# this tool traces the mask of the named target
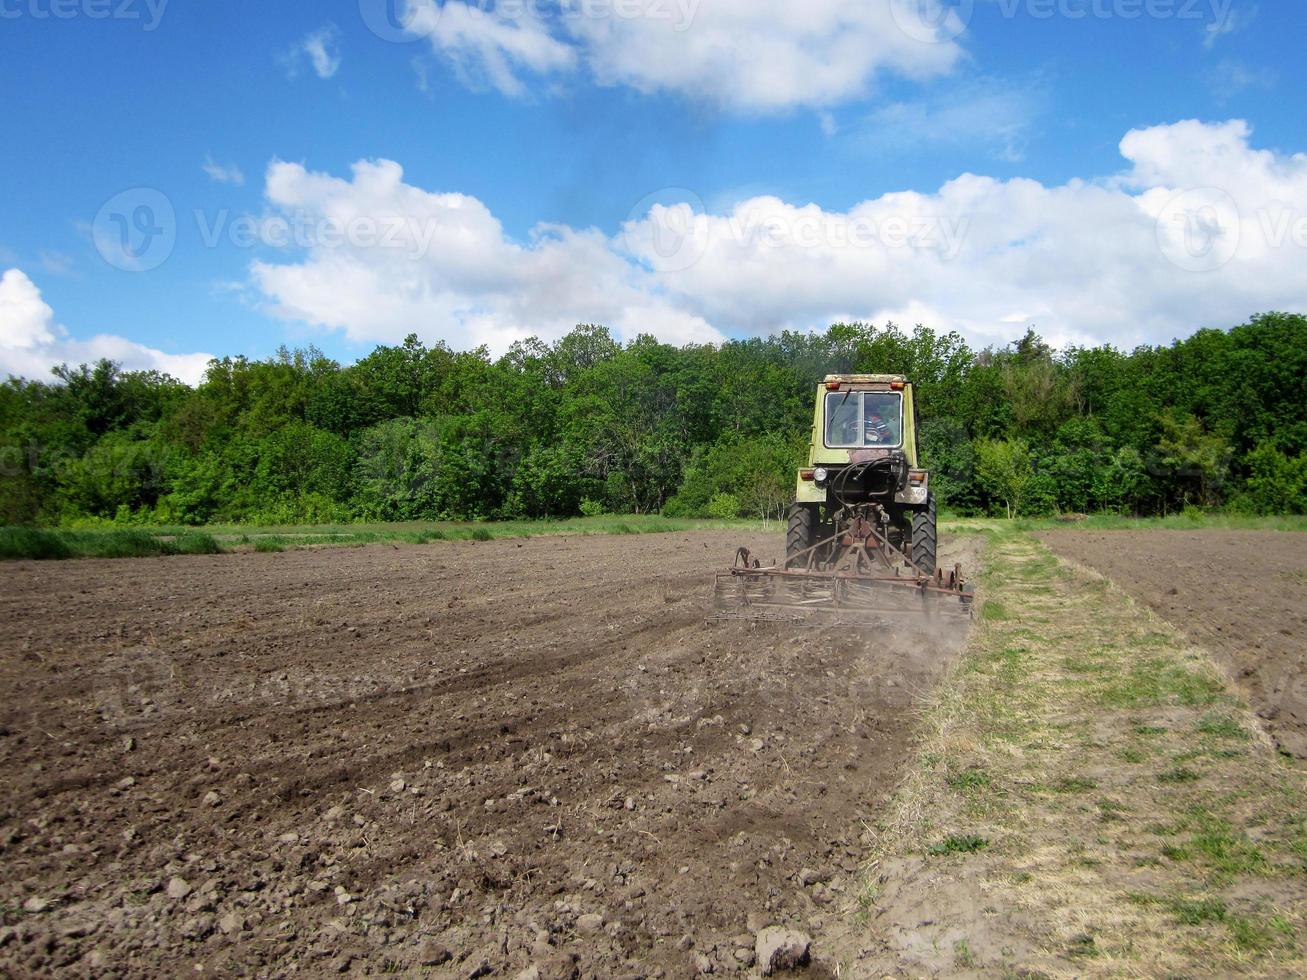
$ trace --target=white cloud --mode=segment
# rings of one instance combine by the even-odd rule
[[[292,78],[298,74],[302,60],[307,58],[317,76],[324,80],[332,78],[340,68],[342,60],[340,49],[340,31],[336,25],[329,23],[298,41],[281,60]]]
[[[916,101],[885,105],[870,116],[860,138],[882,149],[916,148],[940,146],[979,146],[1010,163],[1022,159],[1030,129],[1045,110],[1047,102],[1042,85],[1037,79],[1013,85],[979,78],[963,86],[953,85]]]
[[[1218,103],[1224,104],[1231,98],[1253,89],[1270,90],[1275,88],[1279,78],[1278,71],[1268,67],[1255,68],[1236,60],[1224,59],[1207,73],[1207,82]]]
[[[1231,4],[1224,10],[1224,14],[1204,27],[1203,47],[1208,50],[1212,50],[1220,39],[1246,27],[1256,18],[1260,9],[1255,3],[1238,9]]]
[[[429,39],[435,52],[450,60],[466,81],[487,83],[512,96],[534,91],[527,79],[542,80],[583,69],[600,85],[627,86],[644,93],[670,92],[732,110],[767,113],[803,106],[830,106],[865,96],[882,71],[921,79],[949,72],[962,54],[954,39],[963,27],[955,12],[944,12],[936,27],[923,28],[920,0],[806,0],[801,4],[783,0],[566,0],[547,18],[534,12],[542,5],[527,3],[499,4],[490,9],[460,0],[407,0],[405,21],[411,34]]]
[[[59,251],[41,249],[38,256],[42,269],[50,275],[61,276],[70,276],[74,274],[76,262],[73,258]]]
[[[84,341],[71,338],[65,329],[55,322],[53,310],[44,300],[38,287],[18,268],[10,268],[0,278],[0,374],[48,381],[51,368],[66,363],[75,366],[105,358],[121,363],[127,370],[159,370],[193,386],[201,380],[211,354],[173,355],[149,348],[118,336],[99,335]]]
[[[1248,124],[1184,122],[1129,132],[1120,144],[1128,166],[1120,173],[1055,186],[965,174],[932,193],[889,193],[839,213],[761,196],[716,213],[691,204],[651,207],[609,237],[596,230],[542,225],[525,243],[512,240],[484,203],[466,195],[429,192],[404,182],[400,165],[384,161],[357,164],[349,181],[278,162],[268,172],[267,195],[273,207],[345,228],[370,223],[395,228],[390,245],[320,244],[282,263],[257,263],[252,278],[277,316],[343,332],[356,342],[395,341],[412,331],[462,347],[484,343],[498,351],[527,334],[556,337],[578,322],[606,322],[627,337],[645,330],[672,342],[713,341],[725,334],[813,328],[844,317],[919,319],[938,329],[958,329],[976,343],[1006,343],[1030,325],[1058,343],[1162,343],[1206,325],[1230,326],[1266,309],[1307,311],[1300,280],[1307,253],[1307,157],[1253,149]]]
[[[300,264],[254,263],[251,275],[278,317],[345,332],[355,342],[396,341],[413,331],[462,346],[488,345],[500,353],[515,340],[532,335],[560,336],[581,321],[601,320],[625,336],[650,330],[673,342],[722,338],[700,318],[661,301],[649,275],[626,260],[601,232],[540,225],[525,244],[510,240],[493,214],[478,199],[459,194],[431,193],[403,182],[403,168],[389,160],[355,164],[352,181],[309,172],[299,164],[273,163],[266,176],[269,203],[289,216],[307,217],[328,244],[317,244]]]
[[[428,69],[426,62],[420,57],[416,57],[411,59],[410,63],[415,75],[418,90],[424,95],[430,95],[431,91],[431,87]]]
[[[527,88],[518,75],[523,72],[540,75],[573,69],[577,55],[568,45],[552,37],[544,20],[534,15],[530,4],[519,5],[520,16],[508,18],[498,12],[459,2],[444,3],[443,9],[430,1],[411,4],[412,29],[428,37],[435,50],[449,59],[465,82],[474,87],[491,86],[510,96],[525,96]]]
[[[40,292],[27,276],[17,269],[9,269],[0,278],[0,351],[28,351],[54,342],[53,310],[42,300]]]
[[[205,173],[214,182],[239,186],[243,186],[245,182],[245,176],[242,170],[236,164],[222,165],[215,162],[211,156],[206,156],[205,162],[202,166]]]

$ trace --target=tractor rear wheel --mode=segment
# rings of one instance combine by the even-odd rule
[[[786,544],[786,568],[806,568],[812,556],[809,550],[817,543],[818,509],[804,504],[795,503],[789,508]]]
[[[926,508],[912,512],[911,524],[911,557],[914,564],[928,575],[934,575],[937,562],[937,523],[936,502],[933,493],[929,493]]]

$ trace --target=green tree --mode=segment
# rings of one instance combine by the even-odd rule
[[[1261,445],[1246,457],[1249,473],[1239,500],[1240,507],[1259,514],[1307,514],[1307,456],[1290,457],[1270,445]]]
[[[1030,492],[1035,476],[1033,461],[1028,444],[1018,439],[1001,440],[983,439],[976,443],[976,473],[979,484],[991,498],[1002,502],[1008,517],[1013,518],[1019,516]]]
[[[535,518],[575,516],[580,513],[580,505],[588,487],[581,474],[581,455],[574,447],[537,445],[531,448],[515,471],[507,509],[511,515]]]
[[[1182,503],[1196,502],[1207,507],[1217,503],[1219,490],[1227,473],[1230,459],[1230,448],[1228,440],[1218,434],[1207,432],[1198,418],[1168,409],[1159,418],[1161,433],[1158,443],[1159,460],[1182,490]]]

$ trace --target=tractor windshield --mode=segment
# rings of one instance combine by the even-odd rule
[[[830,448],[849,448],[873,446],[891,448],[902,444],[902,394],[895,392],[850,390],[826,393],[826,422],[825,445]]]

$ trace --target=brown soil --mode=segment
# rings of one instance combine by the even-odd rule
[[[1307,644],[1307,534],[1245,531],[1157,531],[1102,532],[1058,531],[1040,535],[1057,552],[1099,570],[1222,659],[1283,751],[1307,758]]]
[[[0,682],[8,693],[0,707],[0,912],[0,976],[68,971],[76,975],[259,975],[420,971],[439,976],[512,975],[535,964],[541,976],[684,976],[710,964],[717,973],[748,967],[755,929],[776,922],[817,936],[854,887],[864,829],[903,764],[916,702],[945,668],[960,639],[706,622],[713,570],[743,544],[766,556],[782,549],[778,536],[699,533],[464,543],[136,560],[6,564],[0,568]],[[947,556],[975,566],[967,543]]]

